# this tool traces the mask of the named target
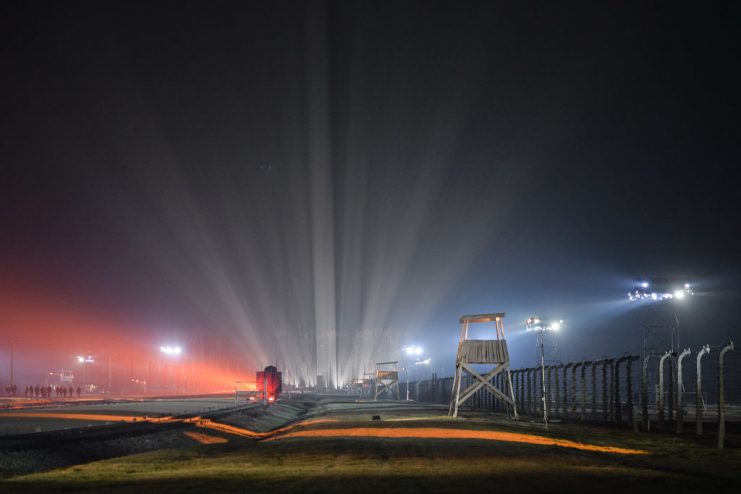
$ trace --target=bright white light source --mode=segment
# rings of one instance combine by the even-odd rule
[[[690,285],[689,283],[685,283],[684,286],[685,290],[686,290],[690,289]]]
[[[560,329],[561,327],[561,322],[559,321],[552,323],[550,327],[551,327],[552,330],[556,330],[556,331]]]
[[[685,296],[685,292],[682,290],[676,290],[674,293],[674,297],[678,299],[683,299]]]
[[[83,363],[85,362],[85,358],[81,356],[77,356],[77,359],[78,363]]]
[[[641,286],[644,288],[648,288],[649,284],[648,282],[642,282]]]
[[[178,355],[182,353],[182,350],[180,346],[161,346],[160,349],[162,352],[168,355]]]
[[[410,346],[404,347],[404,351],[405,350],[407,355],[412,356],[417,356],[421,355],[423,351],[421,347],[412,345],[414,346]]]

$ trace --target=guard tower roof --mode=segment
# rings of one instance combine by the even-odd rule
[[[461,316],[459,322],[462,323],[466,322],[473,323],[489,322],[493,322],[504,317],[506,313],[491,313],[489,314],[467,315]]]

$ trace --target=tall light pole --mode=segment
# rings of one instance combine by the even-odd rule
[[[83,356],[79,356],[75,357],[82,367],[82,389],[84,390],[86,383],[86,363],[93,363],[96,361],[92,355]]]
[[[431,363],[432,359],[428,357],[429,358],[427,358],[423,360],[419,360],[413,365],[418,366],[422,366],[427,365],[425,366],[431,367]],[[419,388],[420,378],[418,374],[418,372],[416,376],[417,379],[416,384],[417,382],[416,389],[416,401],[419,401]]]
[[[111,396],[113,394],[112,389],[112,358],[118,355],[113,355],[109,353],[108,356],[108,391]]]
[[[673,356],[679,352],[679,317],[676,304],[672,304],[672,321],[670,326],[664,323],[658,324],[651,324],[649,318],[650,310],[652,305],[664,302],[682,302],[694,294],[691,284],[682,278],[654,277],[652,278],[641,278],[634,280],[633,290],[628,293],[628,299],[632,302],[646,302],[646,320],[644,325],[643,348],[644,358],[651,353],[662,354],[666,348],[654,348],[648,340],[656,338],[652,330],[669,328],[671,332],[670,350]]]
[[[15,343],[11,342],[10,349],[10,387],[12,388],[14,380],[14,344]]]
[[[533,316],[526,320],[526,331],[531,332],[536,332],[537,336],[537,344],[539,352],[541,372],[543,419],[545,428],[548,429],[547,385],[546,387],[545,361],[545,333],[549,331],[557,331],[561,329],[563,322],[562,320],[554,320],[549,322],[538,316]]]
[[[411,359],[416,357],[417,358],[422,355],[423,351],[421,347],[414,345],[406,346],[402,348],[405,352],[407,356],[406,375],[407,380],[406,387],[406,401],[410,401],[409,383],[409,379]]]
[[[160,347],[160,351],[167,356],[172,358],[176,358],[182,354],[183,350],[181,346],[177,345],[167,345]],[[175,372],[176,380],[176,391],[178,386],[177,379],[178,373]],[[165,365],[165,373],[166,371],[166,363]],[[166,387],[166,381],[165,383],[165,389]]]

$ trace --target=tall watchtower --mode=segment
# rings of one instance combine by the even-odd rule
[[[461,329],[456,360],[456,366],[449,412],[450,416],[457,417],[459,407],[483,388],[495,398],[507,403],[512,407],[515,419],[517,416],[517,411],[511,379],[509,354],[504,336],[503,321],[505,313],[490,313],[492,314],[465,315],[460,317]],[[468,339],[469,327],[473,323],[495,323],[495,329],[494,338],[486,339]],[[505,374],[506,390],[502,392],[491,384],[491,379],[504,372]],[[463,380],[464,372],[473,378],[473,382],[461,392],[461,384]],[[482,365],[493,366],[485,373],[480,373],[473,369],[472,365]]]
[[[391,362],[386,362],[376,363],[375,390],[374,397],[374,401],[377,401],[379,396],[383,394],[387,390],[393,397],[395,394],[396,400],[400,400],[400,396],[398,384],[398,361],[393,361]]]

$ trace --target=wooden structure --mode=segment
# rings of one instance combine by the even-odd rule
[[[392,362],[388,362],[376,363],[375,386],[374,401],[377,401],[379,396],[388,391],[392,396],[396,395],[396,400],[400,400],[400,396],[398,382],[398,361],[394,361]]]
[[[503,323],[504,313],[491,313],[493,314],[465,315],[460,317],[461,329],[459,341],[449,414],[453,417],[457,417],[459,407],[472,397],[482,388],[488,392],[494,397],[510,405],[516,418],[518,417],[510,371],[510,364],[507,346],[504,336]],[[469,327],[470,323],[495,323],[495,339],[468,339]],[[502,392],[491,384],[491,380],[502,372],[506,373],[505,385],[506,389]],[[473,382],[461,392],[461,388],[464,372],[473,378]],[[493,366],[487,373],[478,373],[471,365],[487,365]]]

